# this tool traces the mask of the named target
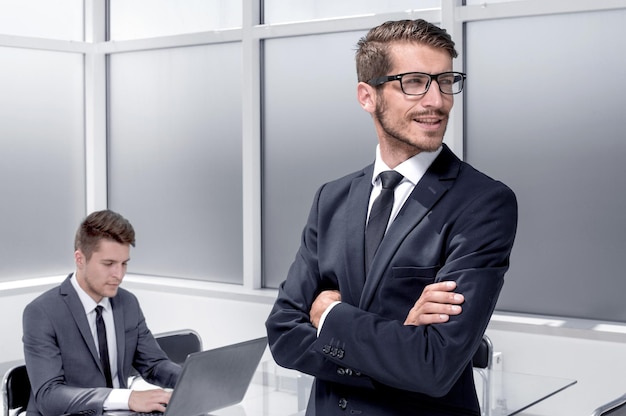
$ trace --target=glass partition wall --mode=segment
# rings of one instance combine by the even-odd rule
[[[0,280],[18,280],[65,273],[72,268],[73,236],[77,220],[85,213],[84,106],[84,58],[79,46],[69,45],[69,41],[82,41],[83,25],[83,8],[80,0],[54,2],[30,0],[2,0],[0,6],[0,196],[3,202],[0,206],[0,250],[2,257],[0,264]],[[40,38],[48,38],[44,48]]]
[[[520,237],[514,249],[508,283],[504,286],[499,309],[525,312],[512,293],[531,291],[540,282],[544,298],[555,299],[566,281],[585,291],[593,265],[610,288],[615,269],[624,200],[617,181],[622,175],[617,113],[623,106],[623,80],[609,72],[624,65],[623,38],[618,32],[625,22],[626,1],[600,0],[589,2],[516,0],[420,2],[418,10],[412,1],[267,1],[87,0],[0,0],[0,142],[2,249],[8,259],[0,268],[0,281],[57,275],[72,269],[71,246],[76,225],[87,212],[108,207],[124,213],[137,227],[137,246],[129,269],[130,273],[233,284],[248,289],[277,288],[295,254],[315,190],[321,184],[373,161],[376,138],[370,118],[357,104],[354,50],[359,37],[373,26],[390,19],[421,18],[443,25],[453,36],[461,53],[454,69],[468,71],[467,87],[456,103],[446,139],[457,155],[510,185],[520,197]],[[615,318],[614,300],[603,306],[572,302],[585,308],[581,311],[532,305],[532,311]],[[600,216],[585,217],[601,197],[608,198]],[[585,267],[556,267],[571,258],[585,260]],[[532,253],[538,246],[556,255],[550,259]],[[541,260],[542,271],[531,270]]]

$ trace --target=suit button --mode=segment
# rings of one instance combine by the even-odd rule
[[[330,351],[330,355],[334,357],[335,356],[336,356],[338,351],[337,347],[332,347]]]
[[[331,346],[329,345],[324,345],[324,346],[322,350],[323,353],[328,354],[331,350]]]
[[[337,370],[337,374],[342,376],[346,374],[346,369],[339,367]]]
[[[337,351],[337,358],[342,359],[344,356],[344,350],[340,348]]]
[[[354,373],[353,372],[350,368],[346,368],[345,370],[345,374],[350,376]]]
[[[339,401],[339,407],[343,410],[345,410],[347,406],[347,400],[345,398],[341,398]]]

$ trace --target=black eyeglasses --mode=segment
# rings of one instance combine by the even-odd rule
[[[425,94],[429,89],[433,79],[437,82],[440,92],[444,94],[452,95],[460,93],[463,89],[466,74],[458,72],[445,72],[437,74],[430,74],[418,72],[410,72],[401,74],[378,77],[368,81],[368,84],[375,87],[379,86],[387,82],[396,80],[400,81],[401,88],[404,94],[415,96]]]

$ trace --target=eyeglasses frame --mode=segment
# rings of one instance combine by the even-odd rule
[[[377,77],[366,82],[373,87],[377,87],[391,81],[400,80],[401,91],[406,95],[413,96],[420,96],[425,94],[428,92],[434,78],[437,83],[440,93],[448,95],[455,95],[463,91],[464,87],[464,83],[467,77],[465,73],[452,71],[448,71],[437,74],[431,74],[415,71],[406,73]],[[429,76],[429,79],[424,92],[419,94],[413,94],[405,93],[402,78],[407,75],[412,75],[415,74]],[[438,80],[439,76],[447,74],[455,74],[454,82],[458,82],[459,78],[462,83],[460,91],[453,93],[449,93],[442,90]]]

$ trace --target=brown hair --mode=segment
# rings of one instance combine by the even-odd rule
[[[113,241],[122,244],[135,245],[135,233],[133,228],[129,221],[119,214],[109,210],[103,210],[94,212],[87,216],[80,225],[75,236],[75,250],[81,250],[88,261],[93,253],[97,251],[100,240],[105,239]]]
[[[414,20],[389,21],[371,29],[365,36],[360,39],[357,45],[356,57],[357,75],[359,82],[366,82],[374,78],[386,75],[392,66],[388,51],[391,44],[397,42],[413,42],[445,50],[455,59],[458,55],[454,43],[449,34],[445,30],[422,19]]]

